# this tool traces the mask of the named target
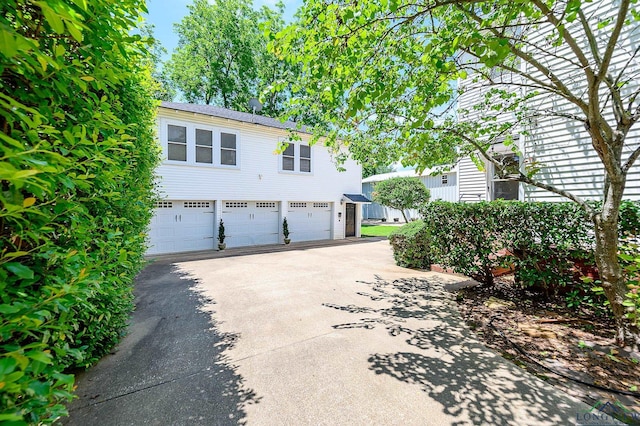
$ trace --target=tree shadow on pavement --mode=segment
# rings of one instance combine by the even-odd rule
[[[477,341],[466,327],[458,313],[453,296],[446,288],[450,285],[437,277],[401,279],[390,281],[377,276],[373,282],[362,282],[370,290],[357,293],[369,300],[368,306],[325,304],[325,306],[360,315],[357,321],[334,325],[335,329],[365,328],[370,329],[382,327],[392,336],[402,340],[397,343],[403,350],[391,353],[376,353],[369,357],[370,369],[377,374],[390,376],[405,383],[419,385],[423,391],[442,405],[443,412],[455,418],[454,425],[505,424],[566,424],[575,420],[578,412],[584,412],[586,407],[560,395],[543,382],[506,361]]]
[[[172,424],[207,425],[246,424],[246,413],[244,407],[248,404],[258,403],[260,399],[252,390],[245,387],[237,369],[224,354],[237,340],[237,335],[218,332],[209,314],[205,312],[215,302],[205,299],[193,290],[197,282],[181,273],[170,264],[155,263],[148,266],[136,279],[135,298],[136,307],[128,333],[114,353],[105,357],[96,365],[77,377],[79,399],[69,406],[70,417],[62,422],[71,425],[101,424],[105,425]]]

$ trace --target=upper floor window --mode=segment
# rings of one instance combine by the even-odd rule
[[[197,129],[196,127],[195,133],[196,155],[196,163],[202,163],[213,164],[213,132],[209,130]]]
[[[236,134],[222,132],[221,135],[221,164],[226,165],[236,165]]]
[[[311,172],[311,150],[310,146],[306,145],[300,145],[300,166],[299,170],[302,172]]]
[[[167,161],[171,163],[178,163],[230,167],[237,167],[239,163],[239,133],[234,131],[218,129],[204,124],[181,122],[170,120],[162,120],[160,136],[167,144],[163,144]]]
[[[187,131],[186,127],[182,126],[168,125],[168,141],[167,152],[169,160],[182,161],[187,161]]]
[[[444,174],[441,177],[441,184],[444,186],[448,185],[448,175]]]
[[[295,159],[295,144],[290,143],[284,151],[282,155],[282,170],[290,171],[294,171]]]
[[[312,163],[311,148],[309,145],[299,144],[289,142],[288,145],[281,155],[281,171],[305,173],[312,173]]]

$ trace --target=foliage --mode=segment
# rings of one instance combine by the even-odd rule
[[[365,178],[375,175],[389,173],[395,171],[394,167],[390,165],[376,165],[372,166],[365,162],[362,167],[363,171],[362,173],[362,177]]]
[[[429,252],[433,262],[473,278],[488,285],[493,284],[493,277],[492,270],[500,266],[503,259],[494,256],[501,248],[496,230],[499,228],[499,203],[492,203],[484,202],[475,204],[453,203],[437,201],[426,205],[420,210],[431,236]]]
[[[142,38],[129,35],[141,13],[145,12],[144,4],[136,0],[122,0],[116,8],[111,0],[77,1],[50,1],[8,0],[0,6],[0,135],[0,316],[0,420],[10,424],[48,424],[66,413],[63,403],[72,397],[73,375],[63,373],[67,367],[87,367],[110,349],[124,331],[132,305],[132,282],[143,263],[146,229],[151,217],[153,199],[153,171],[159,156],[153,134],[155,105],[151,97],[150,71]]]
[[[619,228],[621,237],[626,238],[630,236],[636,236],[640,235],[640,201],[632,201],[626,200],[621,203],[619,217]]]
[[[423,221],[417,220],[396,228],[389,236],[390,243],[393,247],[394,259],[399,266],[413,268],[430,269],[432,261],[430,253],[433,246],[430,240],[430,234],[429,229]]]
[[[516,282],[523,287],[547,293],[556,292],[566,286],[575,286],[581,275],[596,270],[593,254],[595,239],[588,215],[576,203],[557,203],[501,201],[467,204],[436,201],[428,204],[420,210],[430,231],[432,246],[428,249],[435,262],[488,284],[492,282],[492,270],[508,264],[516,269]],[[590,293],[581,287],[578,294],[586,296]],[[630,219],[625,214],[620,223],[628,223]]]
[[[416,209],[429,201],[430,193],[424,184],[416,177],[395,177],[393,178],[381,181],[374,185],[373,200],[378,203],[401,211],[405,221],[408,222],[404,209]]]
[[[315,111],[327,125],[314,127],[316,138],[325,137],[329,145],[345,144],[360,162],[383,163],[401,162],[421,169],[454,163],[469,156],[480,168],[492,163],[500,178],[516,180],[560,195],[580,204],[593,220],[596,236],[595,257],[603,272],[603,287],[617,320],[617,344],[640,347],[640,330],[626,322],[621,301],[626,289],[617,260],[618,242],[614,234],[629,172],[640,156],[640,148],[631,136],[640,116],[640,86],[635,67],[640,51],[626,46],[623,40],[634,39],[640,16],[636,10],[637,0],[610,1],[520,0],[473,1],[465,0],[413,2],[405,0],[377,2],[310,0],[299,11],[299,20],[279,34],[274,44],[292,62],[303,64],[301,76],[293,91],[307,91],[290,105],[293,111]],[[525,137],[543,127],[535,124],[551,120],[556,128],[565,125],[575,130],[573,145],[562,147],[567,152],[583,152],[586,158],[600,159],[598,175],[605,176],[599,189],[600,205],[595,210],[577,194],[570,191],[550,166],[538,163],[531,155],[520,168],[511,168],[491,152],[496,142],[521,155],[522,147],[513,141],[516,134]],[[469,86],[456,83],[462,80],[480,93],[467,109],[457,109],[457,116],[468,120],[457,120],[452,111]],[[544,167],[549,173],[539,174]]]
[[[373,225],[367,224],[361,224],[361,237],[389,237],[392,232],[398,229],[398,226]]]
[[[226,238],[225,233],[225,228],[224,223],[222,219],[220,219],[218,227],[218,240],[219,244],[224,244],[225,238]]]
[[[284,100],[288,97],[289,83],[297,74],[299,66],[287,64],[267,50],[268,37],[280,31],[284,26],[283,14],[285,5],[279,1],[273,10],[264,5],[259,11],[253,9],[251,0],[221,0],[214,2],[195,0],[193,4],[188,6],[190,12],[175,28],[179,36],[179,45],[163,69],[173,85],[180,90],[188,102],[212,104],[241,111],[251,112],[248,103],[249,99],[260,97],[269,86],[272,90],[262,96],[263,108],[261,114],[275,117],[281,112]]]
[[[288,239],[289,237],[289,232],[288,223],[286,217],[283,220],[282,229],[283,235],[285,239]]]
[[[625,242],[621,248],[620,259],[624,270],[624,274],[627,284],[627,291],[623,305],[625,306],[626,314],[630,321],[637,325],[640,325],[640,244],[636,241],[629,241]]]

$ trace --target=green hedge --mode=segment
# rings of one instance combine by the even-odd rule
[[[85,367],[96,361],[116,343],[126,326],[132,305],[132,282],[143,263],[146,228],[150,219],[154,197],[153,172],[159,158],[153,132],[155,103],[150,96],[152,88],[146,51],[140,37],[129,35],[145,7],[142,1],[93,0],[90,4],[75,0],[49,0],[45,2],[7,0],[0,7],[0,75],[0,204],[0,422],[11,424],[49,423],[66,413],[63,403],[71,398],[74,376],[65,373],[69,367]]]
[[[389,236],[390,243],[393,247],[394,259],[399,266],[413,268],[430,269],[431,264],[429,230],[421,219],[402,226],[393,231]]]
[[[591,222],[585,212],[576,203],[557,203],[496,201],[469,204],[461,203],[434,202],[427,205],[420,211],[430,232],[430,246],[427,250],[433,262],[467,275],[487,284],[491,284],[493,277],[492,270],[501,266],[515,266],[518,283],[525,287],[538,288],[546,292],[555,291],[570,283],[575,283],[581,271],[596,269],[593,255],[594,239]],[[638,203],[626,201],[621,210],[621,234],[637,235],[639,216]]]

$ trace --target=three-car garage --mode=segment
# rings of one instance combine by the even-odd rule
[[[282,221],[285,216],[289,224],[290,238],[294,241],[305,241],[329,239],[334,237],[332,223],[334,203],[323,201],[298,201],[292,202],[264,200],[260,201],[228,200],[165,200],[157,203],[149,232],[149,246],[148,255],[152,255],[214,249],[217,245],[217,236],[219,219],[223,221],[225,229],[225,242],[228,248],[236,247],[275,244],[282,242]]]

